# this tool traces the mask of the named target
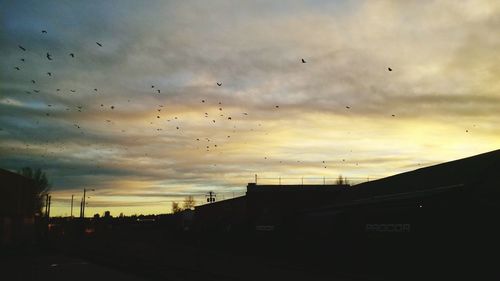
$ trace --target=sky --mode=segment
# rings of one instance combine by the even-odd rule
[[[207,191],[216,191],[218,201],[243,195],[247,185],[258,174],[258,183],[291,183],[331,183],[341,174],[353,183],[383,177],[493,150],[500,147],[500,15],[499,1],[203,1],[1,1],[0,7],[0,168],[14,171],[27,166],[45,170],[52,184],[52,215],[69,215],[71,194],[78,206],[84,188],[96,189],[89,193],[87,215],[111,210],[111,215],[169,213],[173,201],[182,202],[186,196],[193,195],[198,205],[204,203]]]

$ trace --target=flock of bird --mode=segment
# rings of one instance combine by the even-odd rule
[[[237,133],[238,127],[236,121],[249,115],[248,111],[239,113],[237,119],[235,116],[225,112],[223,105],[221,101],[213,102],[209,103],[208,99],[204,98],[199,101],[207,105],[212,108],[215,107],[218,113],[209,113],[209,109],[203,113],[203,118],[209,120],[210,124],[221,122],[231,122],[232,134]],[[224,141],[218,140],[208,137],[196,137],[194,140],[196,144],[196,149],[201,149],[207,151],[219,150],[226,143],[231,140],[231,134],[224,135]],[[164,105],[159,105],[155,110],[156,119],[166,119],[166,122],[174,122],[173,128],[177,131],[182,131],[181,119],[177,116],[169,117],[164,117],[165,110]],[[161,94],[163,90],[152,84],[149,89],[156,94]],[[149,125],[154,125],[156,131],[163,131],[164,128],[158,126],[154,121],[150,121]],[[45,56],[48,61],[54,61],[54,55],[47,51]],[[83,105],[79,105],[74,108],[77,112],[81,112],[85,109]],[[73,51],[66,54],[73,60],[77,57]],[[18,48],[23,52],[27,52],[28,49],[24,46],[18,44]],[[75,129],[82,130],[82,127],[76,121],[73,125]],[[327,161],[320,161],[319,164],[327,169]],[[15,71],[22,71],[24,67],[18,66],[14,66]],[[216,81],[215,86],[222,87],[223,81]],[[103,44],[99,42],[94,42],[98,48],[103,48]],[[105,119],[106,124],[114,124],[113,120],[109,119]],[[100,93],[97,87],[91,87],[94,93]],[[53,77],[54,73],[47,71],[46,74],[49,77]],[[37,85],[36,79],[31,79],[31,85]],[[302,57],[299,62],[303,64],[308,62]],[[116,105],[109,105],[109,110],[114,110]],[[275,105],[272,107],[276,110],[280,109],[280,105]],[[40,89],[33,89],[33,93],[40,93]],[[25,57],[18,60],[25,64]],[[70,93],[76,93],[76,89],[70,89]],[[351,106],[346,104],[345,109],[350,110]],[[70,107],[66,107],[66,112],[73,109]],[[392,68],[388,66],[387,71],[392,72]],[[265,155],[264,160],[268,160],[271,158]],[[47,34],[47,30],[42,30],[42,34]],[[47,108],[53,108],[52,104],[48,104]],[[55,92],[60,92],[61,88],[57,88]],[[99,105],[101,108],[105,107],[104,103]],[[46,112],[45,116],[51,116],[49,112]],[[346,159],[342,159],[341,163],[345,163]],[[26,93],[31,94],[31,91],[26,91]],[[397,115],[391,114],[392,118]],[[122,133],[127,132],[122,129]],[[81,130],[80,134],[85,134]],[[257,126],[261,127],[260,122]],[[201,145],[202,141],[206,144]],[[59,148],[63,149],[62,144]],[[297,163],[301,163],[300,159]],[[251,131],[255,130],[252,127]]]

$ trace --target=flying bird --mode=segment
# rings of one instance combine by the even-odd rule
[[[157,92],[160,93],[161,93],[159,88],[158,90],[157,88]]]
[[[217,84],[219,87],[223,84],[222,83],[217,82]]]
[[[35,80],[31,80],[31,81],[34,85],[36,82]]]
[[[350,106],[346,106],[346,109],[350,109]]]
[[[43,33],[47,33],[47,31],[45,30],[40,31]]]
[[[26,51],[26,50],[23,46],[19,45],[18,46],[22,51]]]
[[[102,44],[98,42],[95,43],[100,47],[102,47]]]
[[[69,55],[73,58],[74,58],[74,53],[70,53]]]
[[[17,70],[20,70],[20,68],[16,66],[17,67],[13,67]]]
[[[95,89],[93,90],[97,92],[98,91],[97,88],[93,88]]]
[[[245,112],[242,114],[247,115],[249,114]]]
[[[53,74],[51,72],[47,72],[48,76],[51,76]]]
[[[48,60],[52,60],[52,59],[51,55],[47,52],[46,56]]]
[[[23,62],[25,62],[25,59],[23,58],[19,59]]]
[[[276,104],[275,108],[279,108],[278,104],[277,106]]]
[[[388,71],[392,71],[392,68],[388,67]]]
[[[302,57],[301,61],[302,63],[306,63],[306,62]]]

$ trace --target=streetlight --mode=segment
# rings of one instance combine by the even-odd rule
[[[89,191],[95,191],[95,189],[88,189],[84,188],[84,191],[82,205],[82,218],[85,218],[85,214],[86,200],[86,192]]]

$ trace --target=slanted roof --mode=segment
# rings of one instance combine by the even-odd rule
[[[475,188],[478,192],[482,192],[487,189],[498,187],[500,183],[500,178],[498,174],[500,170],[500,150],[496,150],[490,152],[427,167],[364,183],[353,186],[349,192],[345,194],[344,200],[353,200],[384,195],[430,190],[442,187],[461,185],[467,188]]]

